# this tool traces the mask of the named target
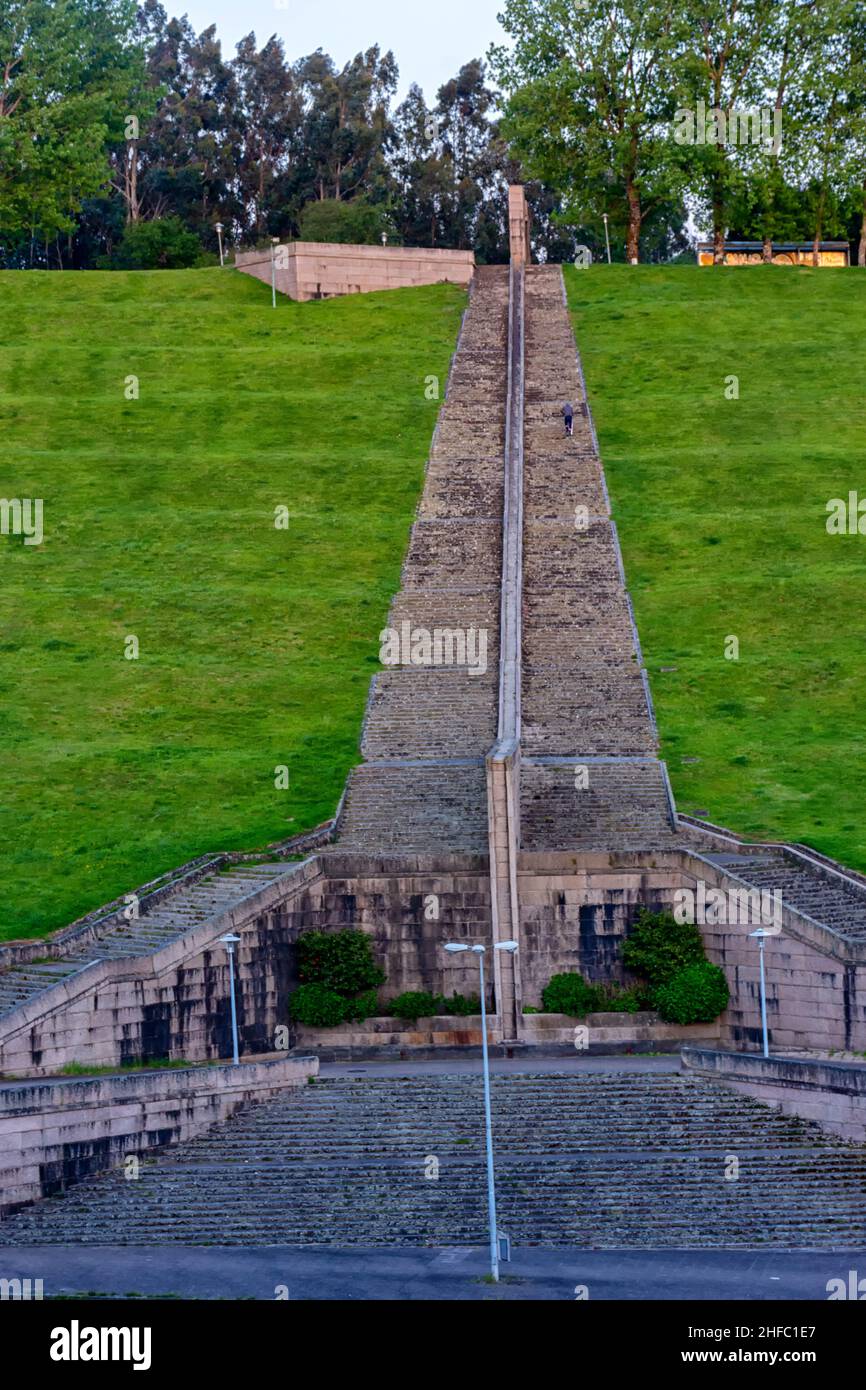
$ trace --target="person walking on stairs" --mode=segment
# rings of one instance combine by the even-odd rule
[[[573,435],[573,423],[574,411],[571,403],[567,402],[562,407],[561,412],[564,418],[565,428],[565,432],[567,436]]]

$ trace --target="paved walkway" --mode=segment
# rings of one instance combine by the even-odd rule
[[[677,1072],[681,1070],[679,1054],[641,1055],[607,1055],[582,1056],[576,1055],[541,1057],[490,1058],[491,1074],[548,1074]],[[377,1060],[320,1064],[321,1077],[339,1077],[361,1075],[389,1077],[398,1076],[481,1074],[481,1055],[477,1058],[392,1061]]]
[[[645,1251],[517,1250],[497,1287],[487,1282],[487,1251],[462,1249],[384,1250],[313,1250],[276,1246],[261,1248],[22,1247],[0,1251],[0,1278],[43,1278],[45,1297],[61,1294],[174,1295],[198,1299],[275,1299],[282,1288],[291,1300],[521,1300],[572,1301],[579,1296],[591,1300],[826,1300],[828,1279],[848,1279],[850,1269],[866,1272],[866,1252],[704,1251],[681,1250]]]

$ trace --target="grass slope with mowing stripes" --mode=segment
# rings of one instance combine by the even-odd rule
[[[860,869],[866,868],[864,691],[866,676],[866,536],[828,535],[826,503],[855,489],[866,498],[866,272],[859,270],[594,266],[588,272],[567,268],[566,280],[666,756],[680,810],[698,811],[745,834],[803,841]],[[727,637],[739,638],[739,661],[724,659]],[[740,399],[726,399],[726,378],[738,377]]]
[[[259,848],[331,816],[353,761],[370,677],[378,663],[378,636],[395,589],[439,405],[425,399],[425,376],[445,378],[466,295],[447,285],[271,308],[269,288],[232,270],[159,273],[1,273],[3,345],[0,361],[1,497],[44,499],[44,543],[26,547],[20,537],[0,536],[0,691],[4,732],[0,795],[0,937],[32,936],[58,926],[198,854],[225,848]],[[275,767],[289,767],[289,790],[275,788]],[[274,529],[275,507],[290,512],[289,530]],[[125,660],[125,639],[139,641],[139,659]],[[125,382],[138,377],[139,399],[125,400]]]

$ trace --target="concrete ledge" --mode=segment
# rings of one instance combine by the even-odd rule
[[[762,1101],[785,1113],[814,1121],[834,1135],[858,1143],[866,1143],[866,1064],[840,1063],[814,1058],[772,1057],[765,1059],[762,1054],[726,1052],[691,1046],[682,1048],[681,1061],[685,1069],[717,1080],[737,1091]]]
[[[291,894],[300,892],[322,877],[319,857],[314,855],[300,863],[287,865],[286,874],[232,907],[184,933],[149,955],[100,959],[36,995],[0,1019],[0,1069],[22,1072],[22,1065],[11,1050],[15,1039],[60,1014],[74,1012],[76,1004],[83,1004],[85,1011],[98,992],[132,982],[169,983],[173,973],[216,943],[226,931],[240,931],[262,913],[284,904]],[[72,1046],[65,1061],[79,1060],[92,1062],[83,1038],[78,1051]]]
[[[522,1032],[518,1043],[503,1046],[521,1055],[528,1050],[565,1055],[613,1053],[631,1051],[678,1052],[685,1042],[712,1042],[720,1036],[720,1022],[683,1027],[666,1023],[654,1011],[635,1014],[604,1012],[578,1019],[559,1014],[522,1015]],[[386,1016],[370,1018],[356,1026],[318,1029],[299,1027],[296,1034],[298,1048],[316,1054],[321,1060],[415,1058],[428,1054],[441,1058],[447,1049],[447,1056],[476,1055],[482,1047],[481,1016],[435,1016],[412,1022]],[[500,1046],[498,1015],[487,1015],[489,1047]],[[587,1045],[575,1048],[575,1028],[584,1026],[588,1029]]]
[[[318,1059],[294,1054],[235,1066],[226,1064],[113,1075],[6,1084],[0,1088],[0,1218],[36,1200],[62,1192],[75,1180],[120,1166],[131,1157],[188,1139],[226,1118],[243,1105],[268,1099],[285,1090],[302,1086],[318,1073]]]
[[[526,1044],[548,1050],[551,1046],[592,1054],[624,1050],[678,1051],[686,1041],[697,1043],[714,1040],[720,1037],[721,1021],[684,1026],[667,1023],[654,1010],[636,1013],[612,1012],[591,1013],[580,1019],[561,1014],[543,1013],[522,1016],[522,1039]],[[579,1026],[588,1029],[579,1049],[575,1049],[576,1030]]]

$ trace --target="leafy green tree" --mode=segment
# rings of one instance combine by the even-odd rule
[[[243,220],[247,233],[260,238],[266,231],[276,235],[288,231],[291,225],[279,212],[289,202],[297,209],[295,191],[286,175],[296,171],[303,154],[303,96],[296,74],[286,62],[282,41],[273,37],[258,51],[254,34],[249,34],[238,46],[232,70],[237,87],[238,105],[234,113],[238,135],[235,169],[243,210]]]
[[[443,243],[443,208],[449,189],[449,171],[446,167],[438,134],[438,121],[435,113],[427,108],[423,93],[416,83],[411,85],[407,96],[397,109],[394,120],[393,169],[399,210],[397,216],[401,238],[408,245],[435,247]]]
[[[213,25],[198,36],[186,19],[168,19],[159,0],[145,0],[139,15],[139,30],[147,52],[148,77],[152,91],[157,94],[156,109],[138,145],[138,209],[127,208],[127,221],[178,216],[211,252],[218,247],[213,225],[220,220],[227,226],[243,223],[241,122],[242,103],[234,65],[225,61]]]
[[[386,152],[392,138],[390,103],[398,82],[398,69],[392,52],[382,53],[377,45],[358,55],[339,72],[330,57],[319,51],[302,60],[295,69],[304,96],[305,116],[303,136],[308,198],[346,200],[364,191],[372,201],[386,201],[391,187]]]
[[[708,207],[712,228],[714,263],[724,263],[726,231],[733,204],[742,194],[744,178],[743,159],[738,157],[739,145],[728,141],[732,128],[740,136],[735,112],[761,109],[772,81],[774,58],[783,44],[790,6],[777,0],[685,0],[679,10],[686,37],[676,62],[679,110],[692,109],[695,123],[715,112],[693,144],[679,146],[690,189],[697,191]]]
[[[5,0],[0,10],[0,237],[3,241],[21,234],[46,241],[72,229],[83,199],[96,195],[109,179],[107,142],[124,138],[127,118],[143,116],[142,93],[146,83],[143,51],[134,38],[136,11],[134,0]]]
[[[625,229],[626,258],[634,264],[639,258],[642,225],[649,211],[675,198],[683,182],[669,127],[674,113],[672,72],[681,36],[677,8],[661,0],[588,0],[577,6],[570,0],[507,0],[502,22],[514,46],[492,48],[490,56],[494,73],[507,92],[503,130],[527,172],[563,196],[563,216],[580,228],[595,223],[603,245],[602,215],[606,212]]]
[[[378,244],[383,234],[391,238],[396,234],[386,206],[371,204],[366,198],[362,197],[349,201],[330,199],[308,203],[300,215],[300,232],[302,240],[358,244]]]

